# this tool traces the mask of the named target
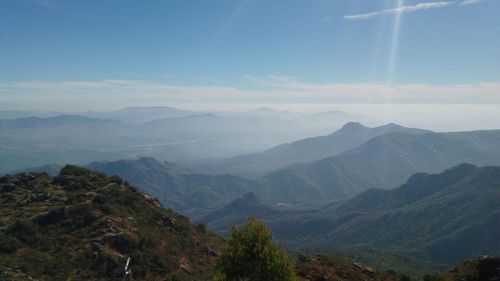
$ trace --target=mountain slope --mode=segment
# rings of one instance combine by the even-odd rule
[[[279,213],[279,211],[267,205],[261,201],[255,193],[251,192],[241,197],[237,198],[233,201],[223,207],[213,211],[201,217],[197,220],[202,222],[208,224],[211,229],[218,230],[218,233],[227,234],[231,225],[238,225],[243,223],[249,217],[265,217],[274,215]]]
[[[198,168],[199,170],[214,173],[256,174],[267,172],[297,163],[304,163],[311,162],[339,154],[348,150],[352,149],[373,138],[391,132],[398,132],[412,134],[419,134],[428,133],[429,131],[420,129],[408,128],[391,123],[386,125],[373,128],[366,127],[359,123],[351,122],[346,124],[340,129],[329,135],[304,139],[294,142],[280,145],[260,153],[250,154],[219,161]]]
[[[452,264],[464,259],[480,255],[496,255],[500,254],[500,204],[500,167],[484,167],[480,168],[467,164],[462,164],[437,175],[417,174],[411,177],[406,184],[392,190],[383,190],[377,189],[369,190],[341,204],[335,204],[316,213],[311,212],[285,218],[280,216],[266,218],[277,238],[297,246],[340,248],[363,245],[375,249],[391,251],[395,250],[418,258],[440,263]],[[327,221],[320,226],[323,230],[319,234],[309,222],[321,219]],[[305,231],[307,225],[311,232]]]
[[[212,209],[220,207],[234,199],[251,191],[259,191],[263,190],[263,186],[257,182],[230,175],[213,176],[209,175],[197,174],[171,163],[165,162],[159,162],[157,159],[144,157],[136,160],[123,160],[111,162],[98,162],[88,165],[89,168],[111,175],[117,175],[128,181],[145,192],[159,198],[164,205],[190,216],[194,217],[208,209]]]
[[[346,199],[369,188],[392,188],[404,183],[409,176],[417,172],[439,172],[449,167],[465,162],[480,165],[491,165],[500,164],[500,141],[496,142],[500,137],[500,130],[494,131],[476,131],[460,133],[429,133],[416,135],[400,133],[390,133],[372,139],[356,148],[338,155],[310,163],[294,165],[265,175],[261,180],[265,185],[269,186],[274,196],[282,195],[285,202],[308,202]]]
[[[188,219],[173,212],[162,208],[159,203],[147,195],[140,193],[117,177],[107,177],[102,174],[74,166],[66,166],[57,177],[52,177],[42,174],[20,174],[0,178],[0,262],[4,268],[13,268],[24,275],[39,280],[123,280],[125,261],[131,257],[132,280],[204,280],[209,276],[214,264],[214,250],[223,242],[217,237],[205,232],[202,228],[191,225]]]

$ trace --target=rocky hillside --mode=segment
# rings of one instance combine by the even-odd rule
[[[413,280],[434,281],[496,281],[500,280],[500,257],[492,257],[486,256],[466,261],[455,267],[450,271],[436,274],[428,274],[421,276],[412,276],[392,270],[388,270],[383,272],[377,271],[371,267],[339,257],[324,255],[309,256],[303,255],[299,255],[296,265],[296,270],[297,274],[302,280],[317,281],[333,280],[340,281],[366,281],[370,280],[389,281],[409,281]]]
[[[131,257],[130,267],[132,280],[206,280],[210,274],[213,267],[221,239],[207,232],[203,226],[190,224],[188,219],[162,207],[157,200],[140,192],[117,177],[107,177],[102,174],[74,166],[65,166],[58,176],[52,177],[45,174],[24,173],[0,178],[0,280],[123,280],[126,260]]]
[[[428,280],[432,280],[441,281],[453,281],[457,280],[464,281],[496,281],[500,280],[500,257],[495,257],[485,256],[483,257],[466,261],[456,267],[452,270],[447,273],[441,274],[436,275],[431,277],[427,277]]]

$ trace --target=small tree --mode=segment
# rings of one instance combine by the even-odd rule
[[[223,250],[217,264],[217,272],[215,280],[228,281],[289,281],[296,280],[293,271],[293,265],[283,250],[276,243],[272,241],[272,233],[262,222],[254,218],[250,218],[242,227],[232,227],[230,237],[226,246]]]

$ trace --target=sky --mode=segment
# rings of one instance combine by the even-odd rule
[[[422,105],[463,105],[497,107],[500,113],[500,0],[415,1],[405,0],[196,0],[140,1],[116,0],[97,1],[41,0],[0,0],[0,110],[104,110],[136,105],[168,105],[183,108],[231,109],[263,106],[298,109],[338,108],[342,105]]]

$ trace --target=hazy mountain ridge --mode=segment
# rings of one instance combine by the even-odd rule
[[[151,121],[160,119],[181,117],[191,115],[200,114],[194,111],[183,110],[172,107],[164,106],[151,106],[147,107],[128,107],[112,111],[92,112],[88,112],[80,113],[81,115],[91,117],[111,119],[118,120],[128,123],[135,124],[145,123]]]
[[[100,119],[92,118],[76,115],[57,115],[59,116],[47,117],[29,117],[12,119],[8,119],[0,120],[0,129],[21,129],[44,128],[53,128],[71,126],[97,127],[102,126],[117,126],[122,125],[120,121],[108,119]]]
[[[39,115],[41,117],[25,117],[16,119],[0,120],[0,148],[3,154],[0,160],[0,174],[48,164],[61,164],[72,163],[81,165],[96,161],[125,159],[147,156],[178,163],[190,165],[211,159],[227,158],[242,154],[264,150],[279,144],[332,131],[355,116],[346,113],[324,114],[307,114],[285,113],[274,111],[263,114],[221,112],[215,113],[189,111],[166,107],[136,107],[108,112],[90,112],[56,115],[27,112]],[[17,113],[6,112],[6,116],[16,116]],[[296,130],[288,130],[291,126]]]
[[[467,162],[478,165],[500,164],[500,134],[500,130],[451,133],[428,133],[423,130],[407,128],[392,124],[370,129],[358,123],[349,123],[331,136],[341,135],[350,139],[361,135],[367,137],[389,131],[400,131],[412,133],[392,132],[377,136],[355,148],[335,156],[326,158],[310,163],[289,166],[255,179],[244,179],[238,176],[226,175],[213,176],[185,169],[171,163],[162,163],[153,159],[144,158],[139,161],[132,160],[103,163],[93,163],[90,167],[107,173],[111,175],[115,174],[128,180],[145,191],[159,197],[163,203],[185,214],[197,217],[205,212],[218,208],[249,192],[254,192],[265,202],[274,204],[283,203],[288,204],[327,203],[333,201],[344,200],[371,188],[392,188],[402,184],[415,172],[438,172],[457,164]],[[307,143],[315,138],[303,140]],[[214,115],[215,119],[222,119]]]
[[[476,131],[456,133],[429,133],[419,134],[389,133],[374,138],[356,148],[338,155],[310,163],[304,164],[297,164],[265,175],[261,180],[277,194],[288,194],[287,200],[294,202],[300,202],[316,200],[320,201],[345,199],[369,188],[392,188],[404,183],[409,176],[417,172],[439,172],[449,167],[465,162],[480,165],[500,165],[500,142],[495,142],[500,136],[500,129],[492,131]]]
[[[326,136],[312,137],[290,143],[282,144],[265,151],[253,154],[243,155],[197,167],[198,170],[214,173],[259,174],[282,168],[291,164],[312,162],[318,160],[336,155],[354,148],[372,138],[391,132],[401,132],[411,134],[421,134],[431,132],[427,130],[403,127],[392,123],[374,128],[370,128],[356,122],[351,122],[346,124],[340,129]]]

